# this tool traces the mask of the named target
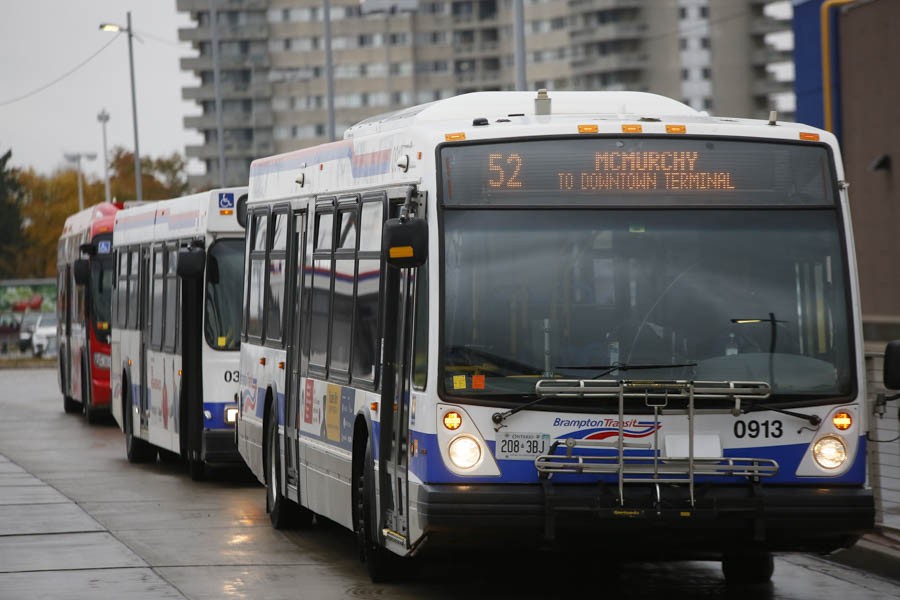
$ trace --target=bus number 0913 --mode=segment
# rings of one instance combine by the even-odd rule
[[[782,420],[763,421],[751,420],[747,421],[739,420],[734,422],[734,434],[736,438],[750,438],[754,439],[759,437],[770,438],[780,438],[783,434]]]

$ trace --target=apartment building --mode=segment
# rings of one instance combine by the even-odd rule
[[[470,91],[515,89],[513,0],[221,0],[177,0],[178,11],[189,12],[196,26],[180,30],[179,39],[192,43],[198,56],[182,60],[182,69],[195,73],[200,84],[183,89],[183,98],[197,101],[203,115],[185,118],[185,127],[199,131],[205,142],[186,148],[187,156],[206,163],[206,175],[192,177],[191,185],[198,188],[245,183],[251,159],[328,141],[332,122],[338,139],[347,126],[373,115]],[[679,98],[701,110],[730,115],[764,117],[772,106],[772,95],[790,88],[790,82],[775,82],[766,67],[772,62],[789,60],[789,53],[777,51],[767,41],[768,34],[790,29],[789,20],[777,20],[763,11],[770,0],[523,0],[527,87],[555,90],[640,90]],[[332,78],[327,77],[329,58],[329,29]],[[329,86],[333,88],[333,111],[329,109]],[[224,164],[224,178],[219,177],[220,159]]]

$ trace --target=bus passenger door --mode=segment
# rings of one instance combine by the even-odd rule
[[[382,368],[382,407],[393,404],[389,423],[384,422],[388,412],[382,408],[381,436],[379,442],[379,500],[380,530],[386,531],[385,542],[392,541],[409,548],[408,505],[409,409],[412,374],[412,340],[414,309],[413,297],[417,273],[424,272],[420,269],[398,268],[385,264],[384,364]],[[396,217],[399,211],[399,205],[390,205],[390,217]]]
[[[140,380],[139,393],[140,434],[132,432],[139,437],[144,438],[148,437],[150,389],[150,383],[148,379],[148,360],[147,351],[150,339],[150,316],[149,312],[150,282],[152,275],[150,259],[150,246],[141,247],[139,281],[139,303],[140,303],[138,328],[140,332],[139,359],[139,376]]]
[[[290,231],[289,251],[293,254],[288,258],[293,264],[293,270],[289,268],[287,272],[295,274],[295,283],[291,285],[288,333],[287,348],[287,360],[289,367],[289,373],[285,398],[285,468],[289,497],[295,498],[300,503],[301,498],[290,494],[299,494],[298,480],[299,476],[299,429],[299,418],[298,413],[301,402],[302,386],[301,375],[302,371],[301,358],[303,286],[303,258],[305,242],[305,211],[294,211]]]

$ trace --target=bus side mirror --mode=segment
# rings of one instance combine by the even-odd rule
[[[382,245],[382,252],[388,265],[400,268],[412,268],[421,266],[426,262],[428,249],[428,233],[427,222],[421,218],[412,217],[405,219],[396,218],[387,220],[383,226]]]
[[[79,249],[82,254],[89,256],[94,256],[97,252],[97,248],[94,244],[90,243],[84,243],[79,246]]]
[[[88,284],[90,280],[90,264],[88,259],[77,259],[73,265],[74,278],[77,285],[84,286]]]
[[[206,252],[201,248],[181,249],[178,254],[178,260],[176,270],[177,275],[183,278],[195,278],[201,275],[205,266]]]
[[[247,203],[248,195],[243,193],[238,199],[236,203],[236,219],[238,223],[242,228],[246,229],[247,223]]]
[[[883,383],[886,388],[892,390],[900,390],[900,340],[895,340],[888,343],[885,350],[883,365]]]

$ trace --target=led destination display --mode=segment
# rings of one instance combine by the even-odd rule
[[[691,138],[667,139],[588,139],[578,138],[509,143],[448,146],[441,151],[444,205],[500,204],[531,204],[665,205],[669,204],[760,205],[824,205],[833,203],[832,178],[826,148],[812,145],[703,140]]]

